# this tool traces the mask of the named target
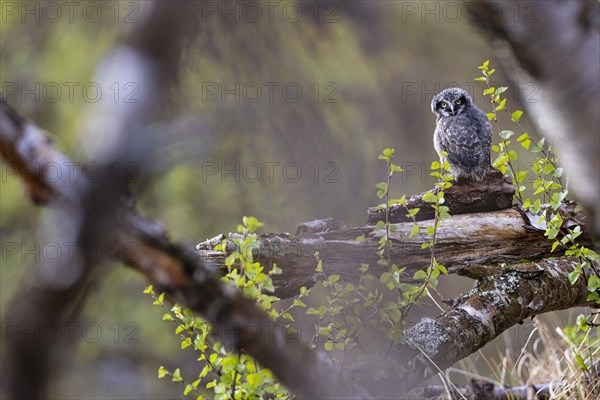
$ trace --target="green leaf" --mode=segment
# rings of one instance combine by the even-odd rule
[[[283,314],[283,318],[293,321],[295,321],[293,316],[289,313],[288,314],[287,312]]]
[[[230,267],[235,263],[237,255],[236,256],[235,252],[230,254],[226,257],[225,263],[227,267]]]
[[[181,376],[180,370],[178,367],[173,373],[172,382],[178,382],[183,380]]]
[[[532,141],[528,138],[524,139],[520,142],[522,147],[526,149],[527,150],[529,150],[531,142]]]
[[[495,89],[494,87],[490,87],[490,88],[484,90],[483,93],[484,96],[489,95],[494,93]]]
[[[317,309],[313,307],[309,307],[306,312],[307,315],[321,315],[320,311]]]
[[[555,169],[553,175],[556,177],[561,177],[563,173],[563,168],[560,167]]]
[[[508,88],[509,87],[499,87],[495,90],[494,94],[497,95],[499,95],[505,92]]]
[[[503,130],[500,132],[500,136],[504,139],[507,139],[511,137],[515,134],[513,131],[507,130]]]
[[[403,172],[404,170],[400,166],[393,164],[391,164],[390,167],[391,171],[394,172]]]
[[[161,293],[158,297],[156,301],[153,302],[154,305],[163,305],[164,301],[164,293]]]
[[[295,298],[293,302],[293,305],[297,307],[306,307],[305,303],[304,303],[300,300]]]
[[[479,81],[486,82],[486,78],[484,77],[477,77],[473,79],[477,80],[475,81]]]
[[[435,269],[446,275],[448,274],[447,268],[440,264],[439,263],[438,265],[436,261]]]
[[[170,313],[165,313],[162,318],[162,320],[167,321],[173,321],[173,319]]]
[[[422,270],[419,270],[415,272],[413,276],[413,279],[421,279],[425,280],[429,277],[428,276],[426,272]]]
[[[592,275],[588,280],[588,291],[593,292],[600,288],[600,279],[598,276]]]
[[[167,374],[168,373],[164,366],[160,366],[158,370],[158,379],[160,379],[164,378]]]
[[[191,384],[187,384],[183,392],[183,395],[187,395],[188,394],[194,390],[194,388]]]
[[[517,110],[511,114],[511,120],[515,122],[519,121],[520,117],[524,114],[523,113],[521,110]]]
[[[378,189],[385,190],[383,191],[387,190],[388,186],[386,182],[380,182],[378,183],[377,183],[375,187]]]
[[[568,278],[571,285],[574,285],[580,277],[581,273],[578,269],[575,270],[569,273]]]
[[[542,148],[544,146],[545,142],[545,138],[541,138],[538,142],[536,146],[540,148]]]
[[[544,174],[549,174],[553,172],[555,168],[554,167],[552,164],[549,163],[544,166],[543,171]]]
[[[495,113],[486,113],[487,118],[491,121],[495,119],[496,115]]]
[[[419,225],[415,224],[412,229],[410,235],[409,233],[409,237],[411,237],[418,233],[420,228],[419,229]]]
[[[500,102],[500,103],[495,109],[495,111],[500,111],[505,109],[505,107],[506,99],[502,99]]]
[[[588,369],[584,361],[579,353],[575,353],[575,358],[579,366],[583,371],[588,372]]]
[[[192,341],[190,337],[187,337],[186,339],[182,341],[181,345],[181,349],[184,349],[192,345]]]
[[[423,201],[430,203],[437,203],[437,196],[431,192],[427,192],[423,197]]]
[[[153,285],[150,285],[146,287],[143,292],[145,294],[151,294],[153,291]]]
[[[600,303],[600,295],[598,292],[594,292],[589,294],[588,295],[586,299],[590,301],[595,301],[596,303]]]
[[[412,208],[408,210],[408,212],[407,217],[416,216],[420,209],[420,208],[416,207],[418,208]]]
[[[316,270],[318,272],[322,272],[323,270],[322,260],[319,259],[317,263]]]
[[[332,341],[328,341],[324,343],[324,346],[325,350],[329,351],[333,350],[334,346],[333,342]]]

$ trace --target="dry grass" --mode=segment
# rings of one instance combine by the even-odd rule
[[[521,387],[526,394],[518,397],[513,393],[505,393],[503,399],[560,399],[595,400],[600,399],[600,327],[591,327],[585,332],[564,322],[558,313],[551,313],[546,315],[536,317],[533,321],[534,327],[524,344],[513,354],[509,341],[505,341],[505,353],[494,356],[485,355],[481,350],[478,356],[479,360],[486,364],[491,373],[481,373],[471,368],[474,364],[462,363],[463,369],[451,368],[441,378],[447,386],[452,387],[449,381],[460,381],[459,376],[492,383],[498,388],[507,387]],[[591,322],[600,323],[600,314],[592,315]],[[453,398],[464,398],[459,393]],[[451,398],[447,395],[441,398]]]

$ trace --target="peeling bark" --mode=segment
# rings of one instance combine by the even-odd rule
[[[491,211],[503,210],[511,207],[515,189],[509,176],[504,176],[499,170],[492,170],[487,173],[483,181],[461,179],[444,192],[444,205],[448,207],[450,215],[455,215],[471,213],[479,213]],[[434,189],[406,199],[406,206],[392,205],[389,210],[388,220],[393,223],[414,221],[411,217],[407,217],[407,209],[420,208],[419,213],[414,217],[416,221],[434,219],[434,211],[430,204],[422,200],[427,193],[434,193]],[[380,221],[385,221],[385,210],[372,207],[368,209],[367,225],[373,225]]]
[[[319,250],[325,274],[340,274],[348,282],[356,282],[360,276],[359,269],[361,263],[371,264],[371,273],[378,275],[385,271],[383,267],[377,265],[377,254],[378,240],[386,233],[368,226],[339,231],[301,234],[296,236],[285,234],[267,234],[258,236],[259,249],[254,252],[255,259],[269,267],[275,263],[283,270],[283,274],[273,276],[276,297],[285,298],[296,295],[302,286],[310,287],[313,283],[312,278],[316,265],[314,252]],[[466,271],[476,267],[479,274],[488,275],[497,269],[493,264],[550,255],[552,243],[539,230],[532,228],[519,211],[512,209],[485,213],[457,215],[443,221],[436,235],[435,259],[451,272]],[[389,233],[392,241],[391,262],[407,267],[403,279],[409,283],[414,272],[429,264],[431,255],[428,249],[421,249],[423,239],[418,235],[409,236],[415,223],[395,223],[397,231]],[[197,245],[197,249],[202,259],[223,270],[225,258],[221,252],[212,250],[215,244],[226,238],[222,235]],[[418,222],[423,229],[433,225],[433,220]],[[234,250],[233,242],[228,240],[228,251]],[[366,238],[359,243],[356,238],[362,235]],[[229,239],[236,234],[228,234]]]

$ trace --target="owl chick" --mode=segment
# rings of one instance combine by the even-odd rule
[[[442,159],[441,152],[447,152],[446,159],[450,165],[450,169],[456,180],[460,177],[466,177],[480,181],[484,178],[486,171],[491,168],[490,149],[492,138],[492,129],[486,114],[474,105],[471,98],[467,92],[459,88],[450,88],[442,91],[433,98],[431,105],[432,111],[436,116],[436,128],[434,134],[434,147]]]

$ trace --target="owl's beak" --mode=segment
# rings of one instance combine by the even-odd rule
[[[450,104],[450,114],[454,116],[455,115],[455,111],[454,106],[453,104]]]

